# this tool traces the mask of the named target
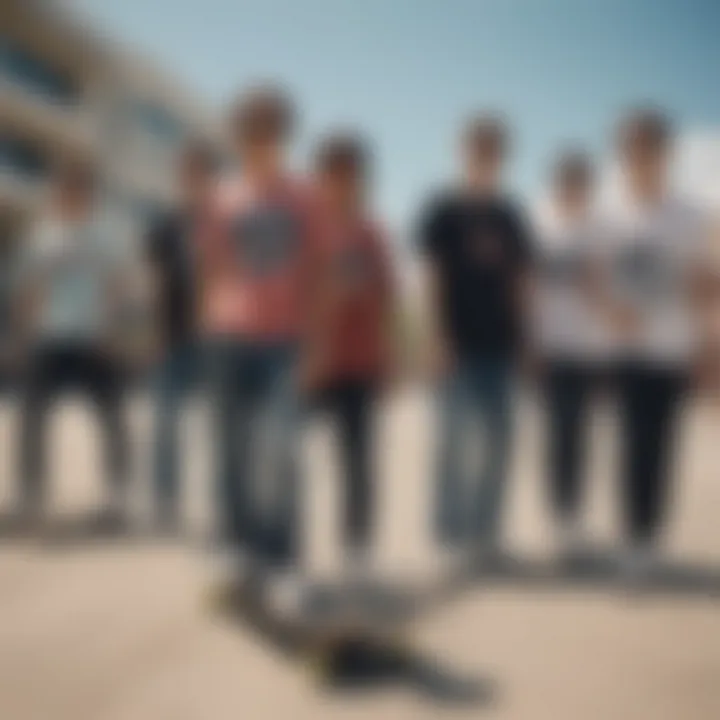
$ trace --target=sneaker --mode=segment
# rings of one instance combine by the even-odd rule
[[[305,585],[298,571],[294,569],[278,571],[269,577],[266,589],[265,600],[268,604],[270,609],[282,617],[289,618],[301,611],[305,603]]]
[[[215,549],[212,556],[211,563],[211,569],[213,581],[221,583],[226,582],[230,582],[241,583],[250,576],[253,565],[249,554],[239,549],[233,549],[225,548],[220,550]]]
[[[560,526],[558,537],[558,551],[562,564],[570,569],[575,569],[582,570],[591,563],[591,546],[584,529],[579,522],[573,519],[565,522]]]
[[[657,554],[655,548],[648,544],[642,544],[634,545],[623,552],[620,558],[620,572],[624,579],[633,585],[641,585],[651,580],[654,572],[657,566]]]
[[[473,555],[472,565],[476,572],[483,574],[496,575],[501,575],[513,569],[514,563],[513,558],[495,542],[490,542],[477,548]]]
[[[95,533],[104,536],[116,536],[125,532],[128,527],[128,522],[126,509],[122,506],[116,503],[111,503],[101,510],[91,521],[91,530]]]
[[[456,544],[443,543],[437,549],[433,562],[433,574],[445,578],[449,578],[457,575],[465,570],[469,563],[468,552]]]
[[[154,518],[153,530],[156,535],[162,538],[174,538],[180,535],[182,530],[180,518],[176,510],[167,508],[162,508],[157,511]]]
[[[13,516],[9,524],[12,532],[21,536],[30,535],[35,535],[41,532],[45,526],[46,515],[44,510],[41,506],[25,504],[21,507],[17,515]]]
[[[256,588],[254,569],[255,565],[247,554],[238,550],[224,549],[220,551],[215,550],[210,565],[209,591],[208,596],[210,605],[219,610],[231,610],[239,604],[244,604],[249,601],[252,589]]]
[[[364,548],[352,548],[347,552],[343,572],[345,584],[350,588],[361,588],[367,585],[371,581],[372,575],[372,559],[368,550]]]

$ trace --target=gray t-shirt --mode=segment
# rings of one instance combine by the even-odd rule
[[[69,223],[46,217],[35,224],[25,238],[20,253],[17,280],[22,287],[31,286],[39,292],[39,306],[34,317],[34,334],[43,339],[76,340],[90,340],[106,335],[112,327],[114,306],[113,299],[119,274],[123,263],[121,243],[108,223],[96,218],[79,223]]]

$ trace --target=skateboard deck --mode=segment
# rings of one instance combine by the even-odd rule
[[[219,609],[225,614],[240,620],[261,638],[291,657],[304,663],[315,678],[324,684],[339,681],[346,677],[359,678],[402,673],[413,661],[412,632],[414,623],[436,607],[441,607],[463,584],[456,578],[420,588],[410,588],[392,584],[375,583],[353,591],[341,586],[317,585],[307,588],[305,603],[290,615],[280,616],[260,595],[239,587],[219,604]]]

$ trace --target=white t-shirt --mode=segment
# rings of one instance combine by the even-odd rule
[[[627,200],[618,203],[607,215],[610,229],[608,277],[612,296],[635,313],[639,321],[639,329],[631,335],[618,338],[618,351],[622,358],[673,366],[683,366],[691,360],[698,341],[697,319],[693,312],[690,287],[694,273],[707,262],[710,256],[709,222],[701,210],[676,197],[668,196],[665,200],[651,207],[640,207]]]
[[[532,332],[535,344],[542,356],[548,359],[578,361],[593,363],[607,360],[611,352],[611,337],[607,323],[593,302],[589,286],[594,269],[605,251],[606,233],[601,223],[594,216],[573,220],[561,217],[551,208],[547,208],[536,217],[537,266],[536,283],[537,290],[532,321]]]
[[[22,285],[30,284],[39,288],[41,300],[36,319],[35,334],[43,339],[84,340],[96,338],[107,333],[112,324],[111,299],[112,285],[122,262],[120,249],[109,226],[94,218],[81,223],[69,224],[50,217],[39,220],[31,229],[21,247],[17,281]]]

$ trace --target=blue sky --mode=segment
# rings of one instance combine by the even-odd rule
[[[219,107],[246,83],[258,78],[279,78],[296,93],[305,120],[301,150],[326,126],[354,124],[375,140],[379,164],[378,205],[392,223],[407,222],[425,192],[453,174],[455,158],[454,138],[460,120],[474,109],[500,109],[510,117],[518,139],[510,182],[528,196],[537,192],[554,151],[563,142],[582,142],[601,153],[610,121],[619,109],[640,99],[664,104],[688,128],[720,128],[720,0],[75,0],[114,35],[147,51]]]

